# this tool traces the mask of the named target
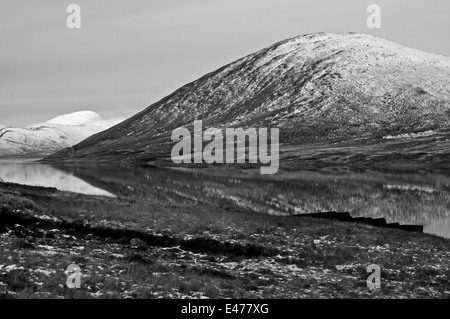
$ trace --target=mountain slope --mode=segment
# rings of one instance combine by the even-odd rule
[[[409,155],[417,153],[410,140],[431,148],[430,139],[444,143],[437,149],[450,149],[447,141],[450,118],[450,59],[408,48],[389,41],[362,34],[329,34],[321,33],[302,36],[286,40],[236,61],[187,85],[124,122],[51,157],[60,160],[88,160],[103,161],[120,160],[143,163],[164,160],[170,162],[170,150],[174,143],[170,141],[170,133],[176,128],[182,126],[190,127],[195,119],[203,119],[203,129],[210,127],[279,127],[282,156],[281,166],[294,169],[298,163],[305,165],[333,165],[336,160],[339,165],[364,161],[385,161],[390,147]],[[420,159],[413,156],[409,161],[429,161],[423,158],[424,149],[417,145]],[[373,158],[372,154],[379,154],[381,158]],[[356,159],[351,156],[356,153],[360,155]],[[343,155],[333,160],[337,153]],[[317,151],[326,157],[317,156]],[[334,143],[339,143],[337,150]]]
[[[75,144],[94,134],[102,131],[111,127],[114,123],[108,121],[103,119],[97,114],[91,111],[82,111],[61,116],[43,123],[35,124],[30,125],[24,129],[20,128],[0,127],[0,156],[44,156],[48,155]]]

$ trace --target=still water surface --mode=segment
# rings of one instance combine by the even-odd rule
[[[106,196],[115,197],[114,195],[100,188],[98,188],[71,174],[65,171],[57,169],[53,167],[33,162],[37,159],[0,159],[0,182],[5,182],[21,184],[34,186],[53,187],[63,191],[67,191],[90,195]]]
[[[54,187],[60,190],[92,195],[114,197],[141,197],[185,204],[186,206],[203,203],[230,210],[243,210],[276,215],[286,215],[312,213],[330,211],[349,212],[354,217],[385,218],[387,222],[414,225],[424,225],[424,232],[450,238],[450,176],[435,174],[385,174],[373,172],[357,173],[332,173],[303,171],[294,173],[282,173],[272,176],[262,176],[257,171],[220,169],[216,168],[199,170],[177,169],[137,169],[97,168],[53,166],[22,159],[0,159],[0,181],[37,186]]]

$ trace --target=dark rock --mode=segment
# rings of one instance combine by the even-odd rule
[[[142,240],[138,238],[134,238],[130,240],[130,246],[132,246],[134,248],[144,251],[148,249],[148,245]]]

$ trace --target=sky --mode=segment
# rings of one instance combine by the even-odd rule
[[[84,110],[92,110],[109,119],[118,120],[130,117],[184,85],[226,64],[287,38],[314,32],[357,32],[369,34],[397,42],[406,46],[450,57],[450,1],[444,0],[212,0],[0,0],[0,124],[19,127],[48,120],[59,115]],[[371,2],[381,7],[381,29],[369,29],[365,23],[369,14],[365,11]],[[81,7],[81,29],[69,29],[65,23],[70,14],[65,10],[71,2]]]

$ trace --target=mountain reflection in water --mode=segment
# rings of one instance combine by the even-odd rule
[[[395,223],[424,226],[424,232],[450,238],[450,176],[435,174],[388,174],[371,172],[361,173],[332,173],[303,171],[294,173],[282,172],[274,176],[260,175],[258,170],[240,170],[216,168],[195,170],[183,169],[137,169],[85,167],[56,167],[40,164],[22,164],[26,166],[30,165],[34,168],[15,168],[16,174],[9,172],[13,167],[0,163],[0,179],[20,183],[55,187],[59,189],[95,195],[127,197],[139,197],[153,200],[182,203],[188,206],[197,203],[204,203],[228,210],[237,211],[242,210],[277,215],[307,214],[334,211],[342,212],[347,211],[354,217],[385,218],[388,223]],[[22,176],[11,181],[13,175]]]
[[[50,166],[37,163],[27,162],[10,162],[0,161],[0,182],[6,182],[34,186],[53,187],[63,191],[67,191],[90,195],[114,197],[116,196],[104,190],[91,185],[82,179],[81,179],[66,171],[57,169]]]

